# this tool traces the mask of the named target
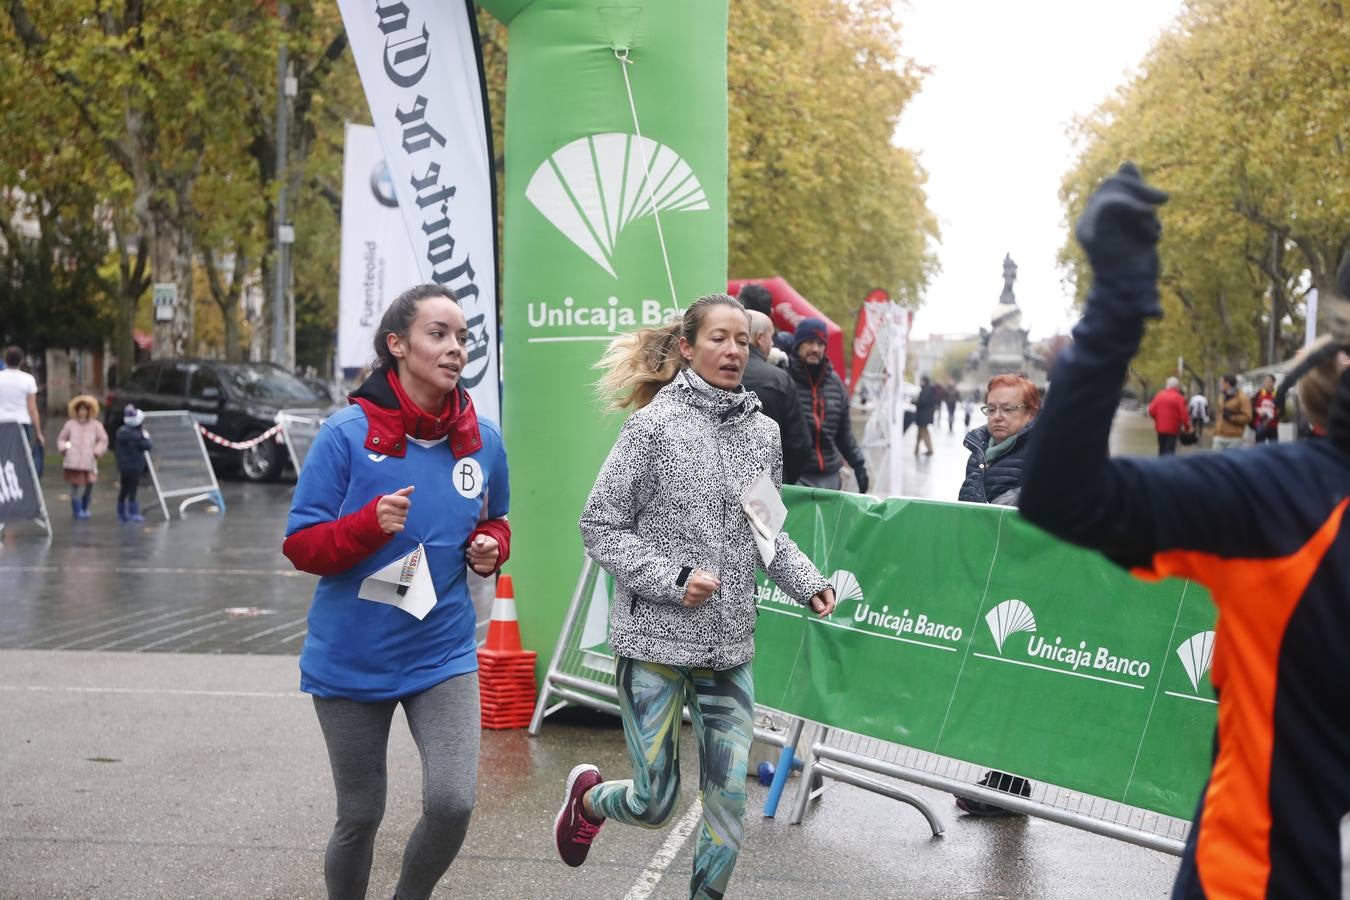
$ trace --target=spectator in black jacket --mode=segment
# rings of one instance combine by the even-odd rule
[[[987,423],[972,430],[965,436],[964,445],[971,453],[958,500],[1009,506],[1016,506],[1021,487],[1030,431],[1040,406],[1039,393],[1035,385],[1019,375],[1004,374],[995,376],[988,383],[985,405],[981,408],[987,417]]]
[[[766,316],[772,318],[772,297],[768,289],[759,284],[753,283],[746,283],[740,289],[737,298],[748,311],[761,313]]]
[[[915,455],[918,455],[921,442],[926,448],[926,456],[933,456],[933,446],[929,426],[933,424],[940,402],[938,390],[931,382],[928,376],[920,376],[920,390],[916,400],[915,424],[917,429],[916,436]]]
[[[809,460],[811,453],[811,442],[803,416],[795,384],[786,371],[766,361],[772,348],[773,326],[769,317],[757,311],[747,310],[750,321],[750,354],[742,379],[743,386],[757,395],[762,405],[762,412],[779,426],[783,459],[783,483],[795,483]]]
[[[851,467],[860,492],[866,493],[869,483],[864,457],[852,434],[847,390],[825,356],[827,332],[825,322],[817,318],[806,318],[799,323],[793,336],[793,351],[789,363],[789,372],[796,385],[811,444],[807,464],[798,479],[798,484],[840,490],[842,483],[840,472],[845,460]]]
[[[792,332],[777,332],[772,325],[772,296],[769,290],[760,283],[746,283],[740,289],[737,297],[748,312],[760,312],[770,320],[770,333],[769,348],[777,349],[785,355],[788,351],[783,346],[791,346]],[[770,357],[768,361],[783,368],[785,362]],[[765,353],[768,359],[768,348]]]
[[[1018,375],[1000,374],[989,380],[982,410],[987,415],[987,424],[970,430],[963,443],[971,452],[958,500],[1015,507],[1020,493],[1031,429],[1040,405],[1039,391],[1031,381]],[[978,784],[1022,797],[1029,797],[1031,784],[1024,778],[996,770],[986,772]],[[958,796],[955,805],[964,812],[978,816],[1013,816],[1019,814],[992,803]]]

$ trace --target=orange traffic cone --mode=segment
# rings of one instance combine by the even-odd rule
[[[535,673],[536,653],[522,649],[512,581],[510,575],[500,575],[485,644],[478,650],[482,727],[490,729],[526,728],[531,720],[536,693]]]
[[[500,574],[498,578],[490,622],[485,644],[483,649],[491,651],[514,653],[520,653],[522,649],[512,578],[507,574]]]

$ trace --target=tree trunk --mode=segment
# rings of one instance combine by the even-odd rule
[[[115,308],[116,330],[113,342],[113,349],[117,363],[117,386],[122,385],[135,363],[135,347],[133,331],[138,304],[149,284],[146,274],[149,240],[144,234],[140,236],[135,257],[130,253],[122,227],[114,219],[113,236],[118,258],[118,274],[116,282],[104,281],[104,289],[113,299]]]

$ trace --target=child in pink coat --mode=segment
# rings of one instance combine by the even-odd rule
[[[89,507],[93,484],[97,481],[97,459],[108,450],[108,436],[98,417],[99,403],[91,395],[78,395],[68,403],[69,418],[61,429],[58,439],[58,447],[63,456],[63,476],[71,488],[71,506],[74,519],[90,519]]]

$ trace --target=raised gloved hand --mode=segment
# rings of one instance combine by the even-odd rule
[[[854,473],[855,479],[857,483],[860,494],[867,494],[870,483],[869,477],[866,470],[862,468],[855,468]]]
[[[1107,291],[1094,291],[1093,302],[1110,305],[1136,316],[1155,317],[1162,315],[1156,285],[1159,269],[1157,245],[1162,229],[1155,209],[1169,199],[1167,194],[1147,184],[1136,167],[1128,162],[1096,189],[1076,225],[1075,235],[1091,263],[1095,278]]]

